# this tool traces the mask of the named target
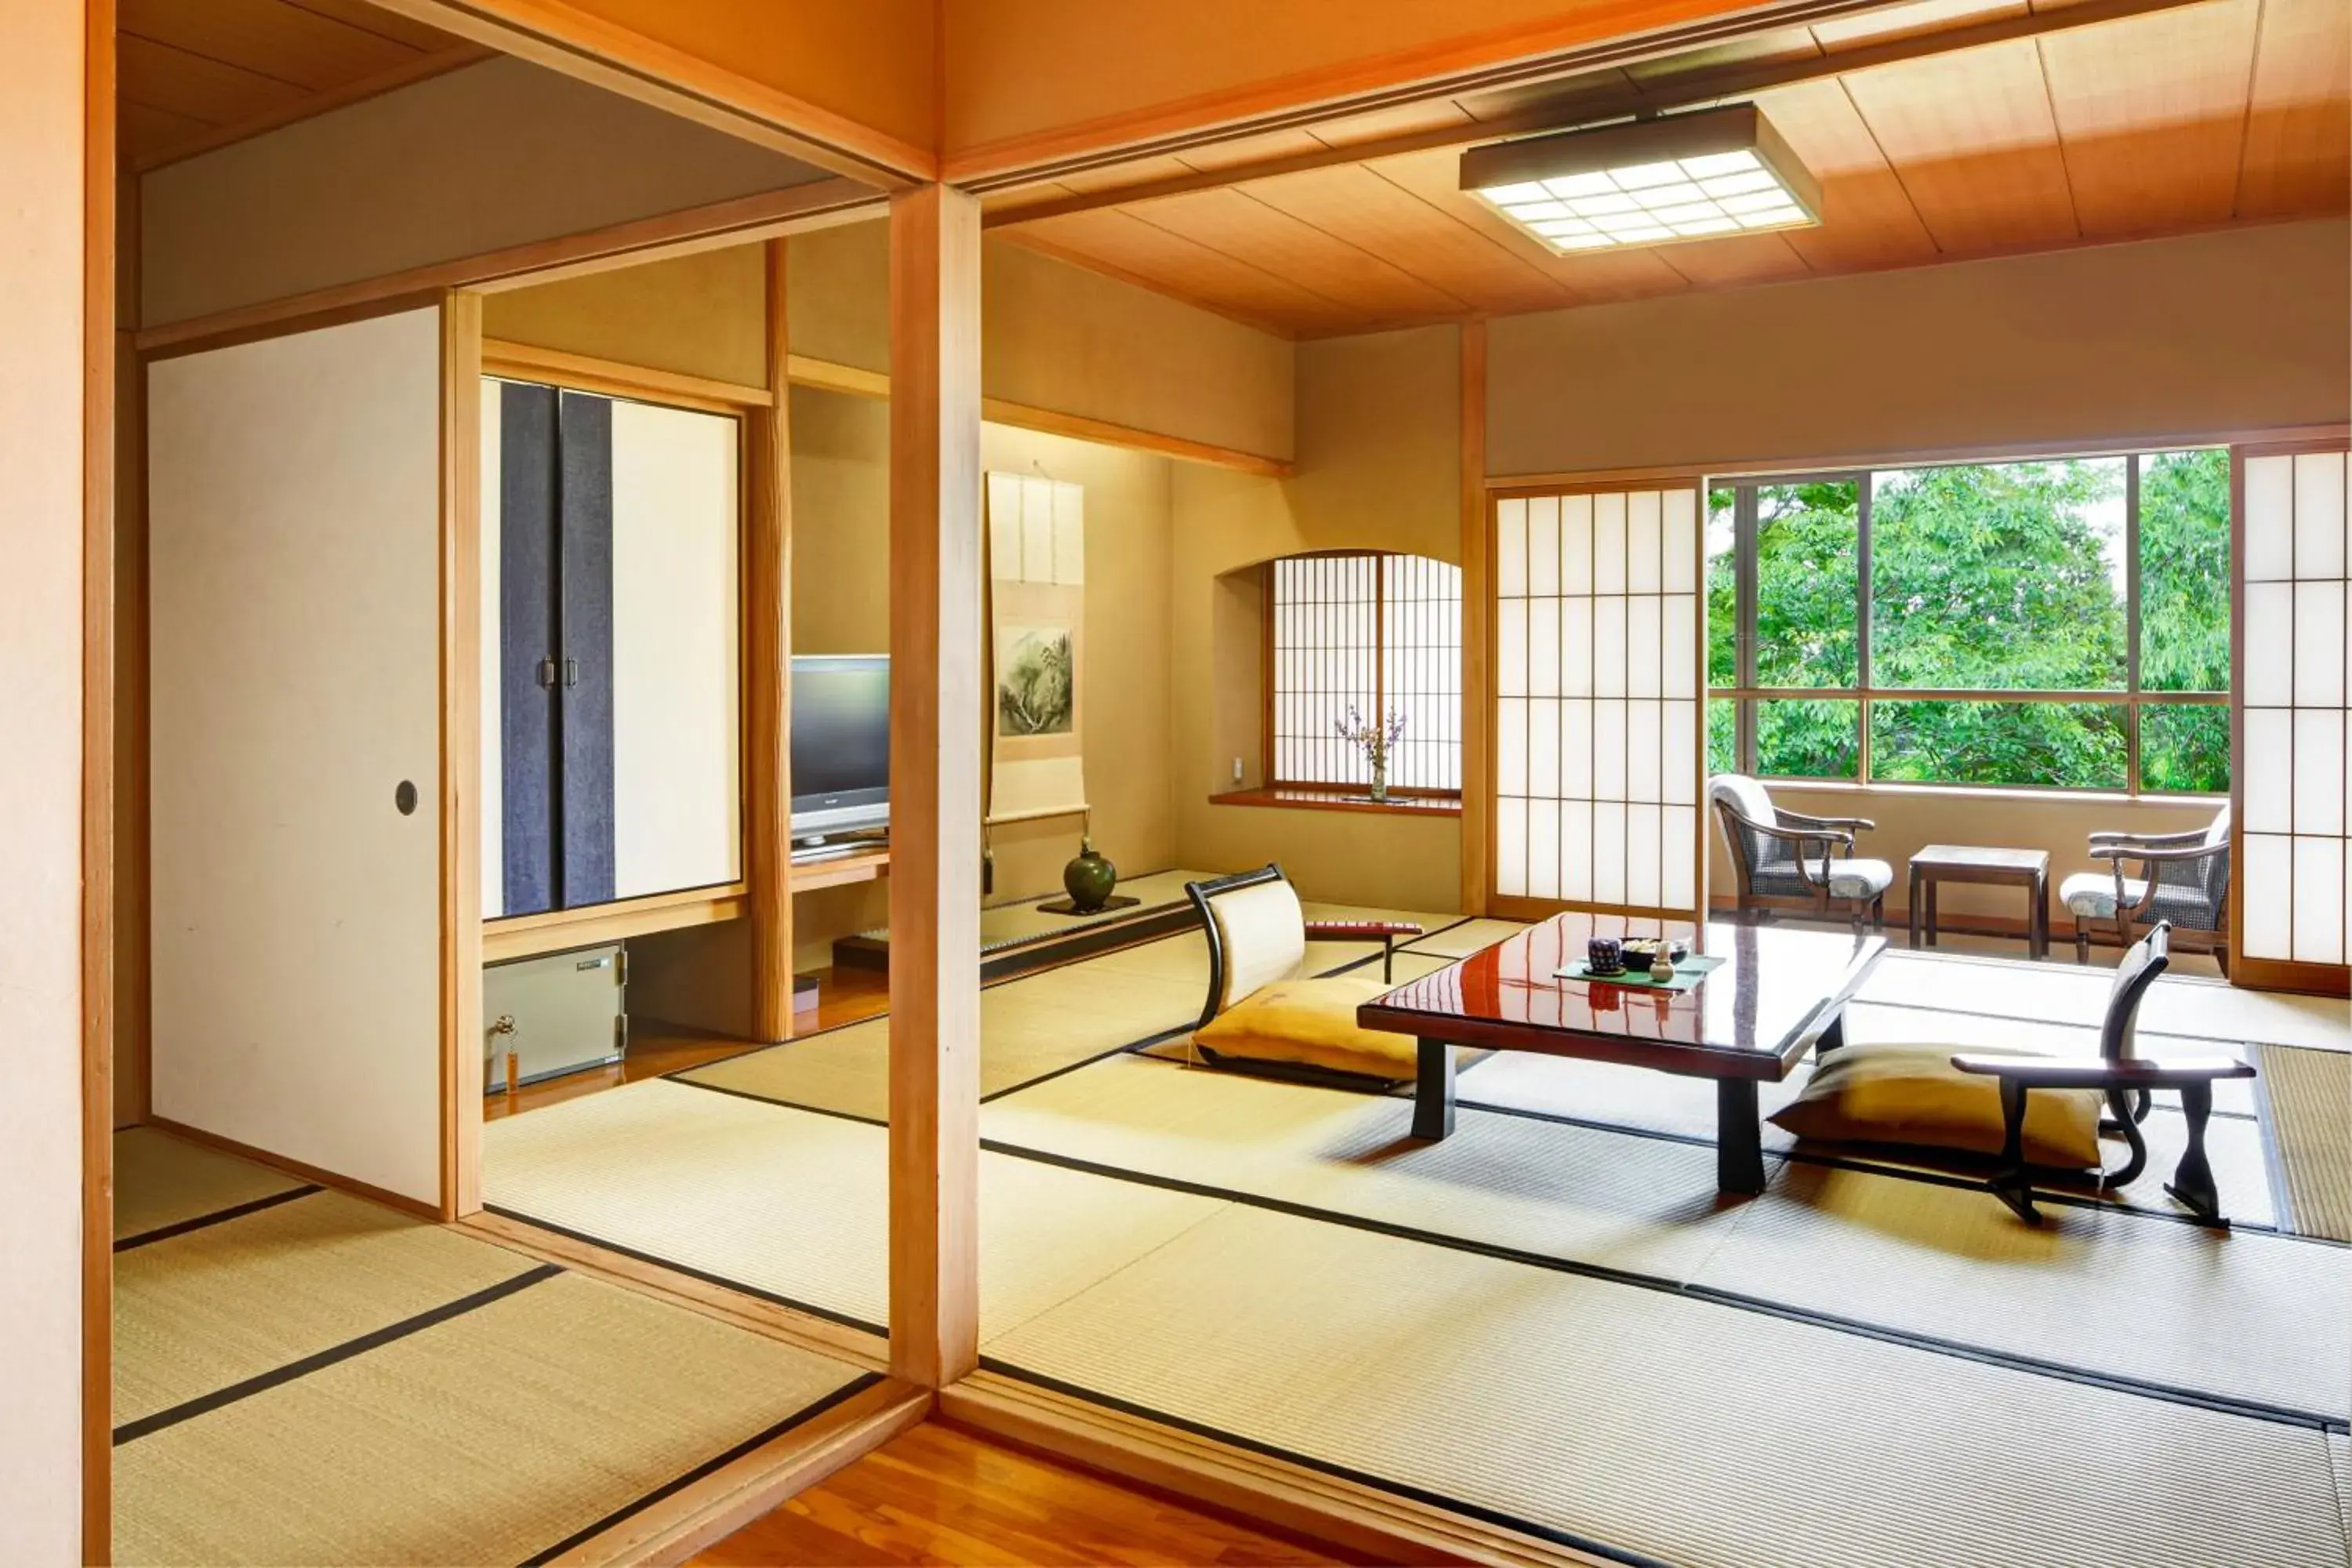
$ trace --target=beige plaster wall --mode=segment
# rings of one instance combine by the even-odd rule
[[[580,353],[631,364],[756,386],[765,384],[765,247],[753,243],[483,296],[484,336]]]
[[[983,468],[1045,475],[1085,487],[1087,511],[1087,613],[1079,697],[1093,832],[1098,848],[1131,875],[1175,865],[1170,647],[1173,463],[1167,458],[991,424],[982,430]],[[887,408],[879,401],[799,387],[793,391],[794,647],[804,653],[882,651],[887,643]],[[1061,866],[1076,851],[1080,823],[1059,819],[1003,826],[993,831],[995,902],[1031,897],[1058,889]],[[842,889],[803,896],[796,905],[795,961],[803,969],[827,963],[833,937],[885,922],[887,902],[881,890]]]
[[[0,294],[11,306],[0,329],[0,471],[7,474],[7,505],[0,510],[0,662],[10,677],[0,688],[0,813],[9,824],[8,894],[0,902],[0,1037],[9,1042],[8,1088],[0,1103],[0,1563],[80,1563],[82,1068],[80,994],[82,712],[83,347],[83,16],[79,5],[0,6],[0,211],[8,215],[0,256]]]
[[[983,390],[992,397],[1274,458],[1288,458],[1293,452],[1294,349],[1286,341],[1010,243],[988,240],[983,247]],[[887,371],[887,225],[877,220],[797,236],[792,240],[787,285],[793,352],[876,371]]]
[[[1766,464],[1906,451],[2064,442],[2138,441],[2345,419],[2352,405],[2346,351],[2352,335],[2352,228],[2338,218],[1657,299],[1499,319],[1490,324],[1487,472],[1494,476],[1661,466]]]
[[[147,173],[142,180],[143,323],[152,326],[800,184],[822,172],[747,142],[514,58],[498,58]]]
[[[1459,561],[1458,437],[1458,331],[1446,325],[1298,344],[1296,477],[1281,481],[1180,463],[1175,471],[1173,653],[1178,858],[1189,868],[1229,871],[1276,858],[1310,898],[1444,912],[1459,903],[1459,818],[1211,804],[1210,795],[1234,789],[1233,759],[1242,758],[1244,784],[1263,783],[1256,566],[1276,556],[1322,549],[1369,547]]]

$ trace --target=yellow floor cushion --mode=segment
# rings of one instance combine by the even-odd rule
[[[1393,1079],[1412,1079],[1417,1068],[1417,1043],[1414,1037],[1360,1028],[1355,1021],[1358,1006],[1392,988],[1377,977],[1339,976],[1281,980],[1265,984],[1193,1034],[1194,1044],[1224,1057],[1307,1065]]]
[[[1979,1047],[1855,1044],[1831,1052],[1816,1068],[1801,1096],[1769,1119],[1801,1138],[1946,1148],[1996,1155],[2002,1152],[2004,1127],[1997,1079],[1962,1073],[1949,1064],[1957,1049],[1989,1055]],[[2102,1097],[2095,1090],[2035,1089],[2028,1098],[2022,1141],[2025,1158],[2031,1163],[2067,1169],[2090,1169],[2102,1163],[2097,1131]]]

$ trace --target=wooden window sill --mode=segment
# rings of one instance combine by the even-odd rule
[[[1232,791],[1209,796],[1212,805],[1297,809],[1345,811],[1420,816],[1440,816],[1459,817],[1462,808],[1458,795],[1392,795],[1385,804],[1370,801],[1363,791],[1339,787],[1322,788],[1283,786]]]

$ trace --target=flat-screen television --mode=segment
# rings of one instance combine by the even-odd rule
[[[888,658],[883,655],[795,656],[792,658],[790,760],[792,788],[790,834],[796,842],[887,826],[888,820]]]

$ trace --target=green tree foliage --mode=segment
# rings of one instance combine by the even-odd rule
[[[2120,570],[2124,462],[2104,459],[1885,471],[1873,476],[1871,648],[1874,684],[1880,689],[2123,690],[2126,678],[2126,605]],[[1823,690],[1823,698],[1764,700],[1756,705],[1759,770],[1776,776],[1855,777],[1859,764],[1859,703],[1825,695],[1858,684],[1859,486],[1842,481],[1757,487],[1756,685]],[[1872,773],[1876,779],[2120,788],[2127,782],[2127,710],[2122,704],[1882,700],[1872,706]],[[2217,691],[2228,687],[2228,458],[2219,450],[2159,455],[2142,465],[2142,684],[2152,690]],[[2186,791],[2228,787],[2227,710],[2185,705],[2145,710],[2141,748],[2144,787]],[[1709,681],[1720,687],[1738,681],[1735,558],[1720,549],[1708,563]],[[1729,715],[1710,715],[1710,760],[1724,766],[1732,750]],[[1720,535],[1734,496],[1721,489],[1709,498]]]

